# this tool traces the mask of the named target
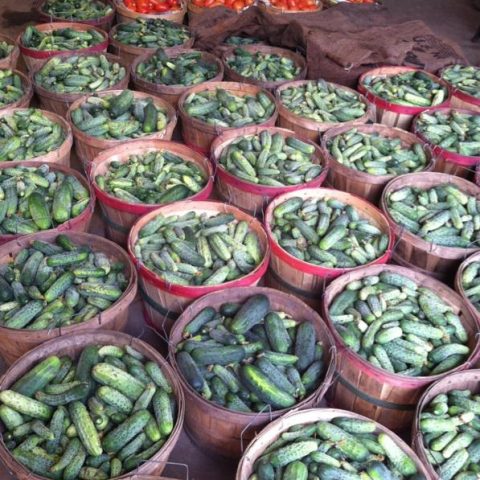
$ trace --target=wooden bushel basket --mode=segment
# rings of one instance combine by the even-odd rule
[[[135,89],[144,92],[154,95],[164,100],[176,108],[179,99],[183,93],[191,88],[191,86],[177,85],[167,85],[148,81],[144,79],[136,73],[138,65],[149,60],[155,53],[148,53],[142,55],[134,60],[131,69],[131,78]],[[201,83],[202,84],[209,82],[217,82],[222,81],[224,72],[223,65],[219,59],[210,53],[206,52],[201,52],[197,50],[184,48],[177,48],[173,47],[170,54],[168,51],[171,50],[166,48],[169,57],[174,58],[182,54],[198,52],[202,54],[201,59],[208,63],[216,65],[218,73],[211,79]]]
[[[480,370],[470,370],[468,371],[456,372],[436,382],[427,389],[419,400],[415,413],[415,419],[412,428],[412,446],[419,458],[425,466],[429,474],[429,478],[433,480],[442,480],[431,464],[428,460],[425,447],[423,441],[423,436],[420,430],[420,416],[423,411],[436,396],[442,394],[447,393],[453,390],[468,390],[477,395],[480,391]]]
[[[290,50],[266,45],[245,45],[238,47],[234,46],[222,54],[222,60],[224,67],[226,80],[236,82],[252,84],[268,90],[274,90],[281,85],[292,80],[266,81],[259,80],[249,77],[242,76],[233,69],[229,67],[227,62],[228,58],[232,56],[233,52],[237,47],[252,54],[258,53],[277,55],[281,57],[286,58],[293,61],[296,66],[300,68],[300,72],[295,76],[294,80],[301,80],[305,79],[307,72],[307,64],[303,56]]]
[[[5,42],[10,45],[14,45],[12,51],[4,58],[0,59],[0,69],[16,69],[17,64],[20,53],[18,45],[14,40],[9,37],[5,35],[0,34],[0,42]]]
[[[38,18],[39,22],[43,23],[66,22],[70,20],[76,23],[80,23],[89,25],[97,27],[107,32],[112,26],[115,15],[115,6],[111,0],[103,0],[103,3],[109,4],[113,9],[111,13],[105,16],[93,19],[87,20],[78,20],[66,18],[63,18],[52,16],[46,13],[42,9],[47,0],[35,0],[34,3],[34,10]]]
[[[453,372],[468,369],[478,354],[479,345],[477,336],[478,325],[459,295],[441,282],[407,268],[391,265],[376,265],[353,271],[340,277],[332,282],[325,291],[322,313],[334,337],[338,353],[337,381],[329,393],[328,400],[331,405],[358,413],[369,417],[396,431],[402,431],[410,428],[417,402],[427,386]],[[385,271],[399,274],[412,280],[423,287],[429,288],[449,306],[455,314],[460,315],[462,323],[469,335],[470,356],[463,364],[443,374],[414,377],[391,373],[376,367],[345,346],[329,315],[329,308],[335,297],[343,291],[348,283],[372,275],[378,275]]]
[[[419,116],[416,116],[412,123],[412,131],[424,142],[430,147],[435,157],[435,164],[434,171],[454,175],[465,178],[471,177],[476,165],[480,163],[480,156],[466,156],[450,151],[432,143],[418,128],[418,122]],[[467,110],[444,108],[435,108],[424,112],[428,114],[438,111],[444,113],[448,113],[453,110],[459,113],[480,116],[480,111]]]
[[[64,233],[71,230],[78,232],[84,232],[88,231],[91,220],[93,216],[95,205],[95,195],[93,189],[87,181],[78,171],[64,165],[56,163],[43,163],[49,166],[50,171],[59,171],[66,175],[70,175],[76,177],[85,188],[89,191],[90,199],[89,203],[85,209],[77,216],[45,232],[51,231],[57,233]],[[26,160],[16,162],[0,162],[0,171],[5,168],[28,167],[40,168],[39,161]],[[0,245],[15,240],[25,235],[19,234],[0,234]]]
[[[323,136],[321,142],[322,149],[325,156],[329,162],[329,172],[328,181],[332,188],[344,191],[358,196],[377,205],[377,203],[386,184],[396,176],[394,175],[374,175],[347,167],[336,160],[335,156],[331,154],[328,147],[328,143],[336,137],[349,131],[353,127],[347,126],[342,126],[327,131]],[[400,139],[404,148],[410,148],[415,144],[422,144],[422,142],[413,134],[404,130],[379,124],[364,124],[353,126],[358,132],[368,134],[378,134],[383,137],[391,139]],[[435,161],[430,149],[423,147],[427,159],[427,163],[422,171],[429,171],[433,169]]]
[[[359,213],[362,218],[367,218],[383,232],[389,234],[389,244],[386,251],[379,257],[366,265],[387,263],[390,257],[393,239],[387,220],[379,209],[362,199],[347,193],[336,190],[323,188],[307,188],[277,196],[266,209],[264,222],[271,249],[271,256],[270,267],[267,278],[267,285],[296,295],[316,310],[320,309],[322,302],[322,295],[327,284],[335,278],[348,272],[364,267],[360,266],[353,268],[328,268],[312,264],[292,256],[277,243],[273,236],[271,227],[274,209],[280,204],[293,197],[300,197],[305,200],[310,198],[319,199],[327,198],[338,200],[354,207]]]
[[[37,84],[35,77],[39,70],[51,59],[47,59],[33,70],[31,75],[33,79],[34,89],[39,101],[41,108],[54,112],[61,116],[66,117],[69,107],[77,100],[86,95],[86,92],[72,93],[64,93],[52,92]],[[123,59],[108,53],[101,53],[97,55],[104,55],[109,61],[118,63],[125,68],[126,72],[124,77],[115,84],[102,91],[122,90],[128,87],[129,79],[129,67]],[[70,54],[61,54],[57,57],[67,57],[72,55]],[[91,54],[81,54],[78,56],[86,56]],[[92,92],[97,94],[100,92]]]
[[[242,457],[239,464],[236,475],[235,480],[249,480],[254,472],[253,468],[256,460],[260,458],[265,450],[275,441],[279,438],[282,433],[294,426],[315,423],[321,421],[330,421],[337,417],[345,417],[362,420],[368,420],[363,416],[348,411],[330,408],[322,408],[320,409],[312,409],[301,411],[293,411],[288,413],[274,422],[267,426],[249,446]],[[387,433],[395,442],[415,463],[419,473],[423,474],[426,480],[430,479],[427,469],[409,446],[400,438],[381,424],[377,423],[375,433]]]
[[[278,126],[294,131],[303,137],[319,143],[319,138],[323,132],[339,126],[352,127],[369,122],[373,118],[370,106],[365,97],[354,90],[342,85],[334,84],[328,81],[327,83],[336,87],[358,95],[359,99],[365,104],[366,110],[364,115],[351,121],[335,123],[325,122],[320,122],[304,117],[295,114],[285,107],[281,101],[281,92],[289,88],[293,88],[317,81],[310,80],[298,80],[291,82],[285,83],[276,89],[275,93],[279,115]]]
[[[141,353],[148,359],[158,364],[172,386],[177,402],[177,416],[174,428],[168,439],[160,450],[150,459],[133,471],[138,475],[155,475],[160,476],[171,453],[178,441],[182,430],[185,408],[185,402],[183,393],[177,378],[165,359],[161,356],[159,352],[142,340],[120,332],[100,331],[88,330],[82,333],[72,334],[52,340],[37,347],[19,359],[9,368],[0,381],[0,390],[8,389],[17,379],[26,373],[35,365],[51,355],[78,357],[81,351],[88,345],[109,345],[124,346],[129,345]],[[0,445],[0,460],[12,472],[18,480],[45,480],[45,478],[34,474],[17,462],[1,440]],[[132,471],[115,478],[122,479],[129,479],[132,475]]]
[[[140,13],[132,10],[126,7],[123,0],[115,0],[117,19],[117,24],[133,21],[137,19],[149,20],[156,19],[162,19],[171,21],[176,23],[183,24],[183,22],[187,9],[185,0],[181,2],[181,8],[160,13],[152,14]]]
[[[153,55],[158,48],[148,48],[125,44],[118,41],[114,37],[119,25],[116,25],[111,29],[109,34],[110,48],[113,53],[118,56],[131,68],[139,57],[146,55]],[[189,48],[193,46],[194,40],[192,34],[184,43],[176,46],[170,47],[163,49],[167,52],[174,52],[179,49],[184,48]],[[136,70],[132,70],[133,73]],[[129,23],[131,23],[130,19]]]
[[[360,76],[358,84],[358,89],[367,99],[371,105],[377,122],[388,126],[401,128],[407,130],[409,129],[413,119],[416,115],[430,108],[439,108],[449,106],[451,93],[448,84],[441,79],[430,73],[414,67],[396,66],[388,66],[373,69],[366,72]],[[366,77],[387,77],[411,71],[421,71],[430,78],[444,87],[447,91],[447,96],[442,104],[432,107],[406,106],[390,102],[376,95],[363,84]]]
[[[449,86],[451,90],[452,94],[450,104],[451,107],[455,109],[465,109],[474,112],[480,113],[480,98],[476,97],[465,92],[456,87],[452,84],[445,80],[445,81]],[[441,77],[443,72],[447,67],[445,67],[438,72],[438,76]]]
[[[264,127],[252,126],[226,132],[216,138],[212,144],[210,156],[215,165],[216,179],[216,192],[222,200],[239,208],[254,216],[261,216],[265,208],[272,199],[279,195],[309,187],[320,187],[328,174],[329,164],[322,150],[310,140],[301,138],[298,134],[292,131],[275,127]],[[280,187],[274,187],[248,182],[228,172],[220,162],[220,157],[222,153],[232,142],[240,137],[256,135],[263,131],[267,131],[273,135],[277,133],[285,137],[296,137],[315,147],[313,162],[322,165],[323,169],[319,176],[306,183],[295,185],[287,185]]]
[[[300,409],[318,406],[332,382],[336,361],[336,352],[331,334],[320,316],[313,310],[296,297],[273,289],[260,287],[244,287],[240,288],[221,290],[198,299],[187,308],[178,319],[171,333],[169,344],[169,359],[180,381],[188,406],[185,419],[185,425],[189,434],[202,449],[229,457],[238,458],[242,455],[243,448],[251,442],[262,428],[273,420],[281,416],[290,409],[270,410],[257,413],[244,413],[230,410],[203,398],[186,382],[176,362],[175,355],[177,344],[183,340],[182,334],[185,327],[200,311],[207,307],[219,308],[225,302],[243,302],[253,295],[264,294],[269,298],[272,310],[286,312],[299,322],[310,322],[315,327],[317,338],[324,345],[326,371],[322,382],[315,391],[291,408]]]
[[[282,19],[283,18],[288,18],[293,20],[300,15],[304,15],[310,13],[318,13],[323,9],[323,5],[321,1],[317,1],[317,8],[310,10],[294,10],[286,9],[279,7],[277,7],[269,3],[264,3],[262,0],[259,4],[259,8],[269,14],[278,15],[283,15]]]
[[[244,286],[256,286],[267,269],[270,257],[270,249],[265,231],[259,221],[233,206],[211,201],[182,201],[158,208],[140,218],[131,229],[128,240],[128,251],[136,266],[139,273],[139,289],[142,296],[147,319],[160,333],[167,337],[175,321],[184,309],[197,298],[216,291],[226,289],[234,289]],[[167,216],[184,214],[193,211],[212,217],[221,213],[232,213],[238,221],[248,221],[250,228],[257,234],[263,253],[263,258],[259,265],[251,272],[235,280],[212,286],[185,286],[168,283],[149,269],[134,256],[134,249],[140,230],[148,223],[159,215]]]
[[[42,163],[54,163],[70,167],[70,161],[71,151],[73,144],[73,138],[70,126],[65,120],[65,119],[52,112],[42,110],[41,113],[51,121],[60,124],[65,135],[65,140],[57,149],[42,155],[30,159],[27,161],[33,161],[38,162],[38,167]],[[0,118],[12,115],[17,111],[24,111],[24,108],[6,108],[0,110]]]
[[[24,33],[23,31],[17,38],[17,42],[24,61],[29,71],[33,70],[44,63],[46,59],[56,56],[68,53],[72,55],[77,54],[91,54],[95,53],[106,52],[108,45],[108,36],[106,32],[92,25],[81,23],[58,22],[54,23],[47,23],[34,26],[39,32],[50,34],[57,30],[67,28],[82,32],[93,30],[102,35],[103,41],[89,47],[76,50],[63,50],[59,51],[49,50],[40,50],[24,46],[22,41]]]
[[[178,108],[182,124],[182,134],[184,142],[189,146],[205,153],[208,153],[214,139],[226,131],[232,130],[236,127],[221,127],[208,124],[200,120],[189,116],[186,112],[184,107],[184,103],[186,99],[190,94],[205,91],[215,91],[220,88],[225,90],[238,96],[255,95],[262,91],[269,97],[271,101],[275,104],[275,99],[271,93],[257,86],[253,85],[234,82],[208,82],[193,87],[184,92],[178,101]],[[256,125],[260,126],[274,126],[277,118],[277,110],[275,110],[271,117]]]
[[[23,73],[17,70],[12,70],[12,72],[20,77],[22,83],[23,95],[16,101],[0,107],[0,114],[4,109],[21,108],[28,108],[30,104],[31,100],[33,96],[33,87],[30,78]],[[10,66],[6,68],[11,70]]]
[[[177,121],[177,117],[174,108],[162,99],[142,92],[132,92],[135,99],[142,99],[151,98],[156,106],[166,112],[167,120],[167,125],[164,130],[137,138],[117,140],[100,138],[91,136],[80,130],[74,123],[72,119],[72,112],[83,105],[90,97],[104,97],[110,95],[117,95],[121,94],[123,90],[108,90],[83,96],[77,100],[71,105],[66,114],[66,118],[70,125],[75,139],[75,146],[77,155],[81,161],[85,171],[88,175],[96,156],[108,149],[113,148],[119,145],[123,145],[143,139],[160,140],[171,140]]]
[[[127,322],[129,306],[134,301],[137,291],[137,274],[133,264],[125,251],[114,243],[99,236],[81,232],[68,232],[68,237],[77,245],[87,245],[98,251],[105,253],[110,260],[119,261],[125,265],[125,274],[128,279],[128,284],[121,297],[108,308],[86,322],[78,323],[73,325],[45,330],[11,329],[0,326],[0,352],[5,361],[10,364],[24,354],[41,344],[52,339],[70,334],[79,333],[85,330],[111,330],[122,331]],[[54,242],[59,232],[51,230],[21,237],[0,247],[0,265],[7,264],[21,249],[28,247],[35,240]]]
[[[96,157],[93,164],[90,179],[100,205],[106,225],[107,234],[110,239],[121,245],[126,245],[129,231],[135,222],[142,216],[158,208],[160,204],[147,204],[133,203],[122,200],[100,189],[95,179],[99,175],[105,174],[111,161],[125,163],[131,155],[145,154],[152,151],[166,150],[179,156],[187,162],[195,163],[202,171],[207,182],[203,189],[184,200],[208,200],[213,188],[213,173],[211,165],[208,159],[202,155],[179,143],[161,140],[138,140],[129,143],[116,146],[103,152]]]
[[[455,185],[468,195],[472,195],[480,199],[480,187],[462,178],[442,173],[430,172],[426,173],[414,173],[399,176],[388,183],[384,190],[381,198],[380,205],[391,226],[393,233],[398,238],[393,254],[393,260],[412,268],[420,268],[430,272],[434,272],[444,279],[452,278],[463,259],[479,250],[480,247],[468,248],[446,247],[428,242],[394,222],[387,209],[387,198],[391,193],[404,187],[418,187],[424,189],[447,183]]]
[[[462,298],[466,306],[469,310],[474,318],[476,318],[479,324],[479,331],[480,329],[480,313],[466,295],[465,290],[463,286],[462,277],[465,270],[471,263],[476,262],[480,262],[480,252],[477,252],[464,260],[460,265],[456,274],[454,282],[454,287],[456,291]]]
[[[192,25],[196,19],[206,11],[210,10],[212,8],[227,8],[229,12],[235,13],[235,14],[239,15],[246,11],[250,6],[245,7],[241,10],[237,10],[235,9],[222,6],[214,7],[201,7],[193,4],[191,0],[187,0],[188,25]]]

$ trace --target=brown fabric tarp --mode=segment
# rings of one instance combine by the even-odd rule
[[[381,65],[407,65],[421,67],[433,73],[446,65],[457,62],[467,63],[459,47],[443,38],[437,37],[423,21],[410,21],[392,24],[386,7],[382,6],[344,4],[339,6],[318,12],[295,15],[273,15],[258,7],[253,7],[239,15],[224,8],[211,9],[195,18],[189,23],[196,36],[195,48],[213,51],[230,35],[242,34],[257,37],[267,41],[272,45],[294,49],[305,55],[308,62],[308,78],[315,79],[319,78],[350,86],[356,86],[359,75],[371,68]]]

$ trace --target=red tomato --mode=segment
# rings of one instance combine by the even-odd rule
[[[235,2],[233,4],[233,8],[236,10],[242,10],[245,6],[245,2],[244,4],[243,0],[235,0]]]

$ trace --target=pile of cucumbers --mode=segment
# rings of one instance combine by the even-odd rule
[[[437,146],[452,152],[467,156],[480,156],[480,114],[471,113],[464,113],[459,111],[452,110],[448,111],[441,111],[423,112],[416,121],[416,128],[428,141]]]
[[[32,241],[29,246],[20,250],[10,262],[0,266],[0,324],[6,328],[36,330],[48,329],[67,326],[86,321],[108,308],[120,298],[128,283],[125,273],[125,264],[110,259],[107,253],[98,251],[87,245],[77,245],[67,236],[62,234],[57,237],[53,243],[37,240]]]
[[[256,232],[251,229],[247,221],[238,221],[232,213],[221,213],[211,216],[193,211],[182,215],[156,216],[141,229],[134,247],[134,254],[144,265],[168,283],[180,285],[192,285],[203,286],[218,285],[241,277],[253,271],[262,260],[263,250]]]
[[[61,28],[48,32],[44,32],[39,30],[33,26],[28,26],[21,38],[23,46],[32,49],[44,51],[61,51],[76,50],[90,47],[99,44],[105,40],[103,36],[97,30],[93,29],[83,31],[70,28]]]
[[[394,271],[385,270],[378,275],[370,275],[348,283],[343,291],[334,298],[329,308],[330,317],[337,331],[347,346],[374,365],[389,372],[412,376],[424,376],[435,375],[446,372],[465,362],[469,355],[468,334],[458,314],[442,299],[433,291]]]
[[[46,163],[37,167],[12,167],[0,169],[0,234],[16,234],[25,235],[53,228],[81,214],[87,207],[90,202],[90,193],[75,176],[67,175],[59,171],[51,170]]]
[[[144,62],[139,63],[136,69],[136,73],[140,78],[152,83],[166,85],[178,85],[189,86],[204,82],[212,79],[219,73],[217,64],[203,59],[200,51],[180,53],[170,57],[163,49],[158,49],[153,56]]]
[[[436,106],[444,102],[448,97],[448,93],[447,88],[440,84],[432,78],[426,72],[419,70],[403,72],[391,75],[366,76],[363,81],[362,86],[375,95],[394,104],[416,107],[431,107]]]
[[[175,426],[177,405],[172,386],[158,364],[146,358],[131,346],[101,345],[89,345],[84,348],[76,359],[68,355],[60,357],[54,355],[46,358],[34,366],[8,389],[0,392],[0,418],[4,426],[3,441],[15,459],[33,473],[54,480],[105,480],[116,477],[135,469],[156,454],[167,440]]]
[[[480,450],[480,427],[477,416],[480,411],[480,398],[478,394],[468,390],[455,389],[448,392],[440,394],[433,398],[420,414],[419,424],[423,442],[428,460],[435,470],[441,480],[468,480],[477,478],[479,474]]]
[[[260,44],[264,43],[263,41],[255,37],[238,35],[231,35],[224,40],[224,44],[229,45],[236,46],[247,45]]]
[[[377,431],[376,422],[345,416],[337,416],[330,421],[320,421],[313,423],[296,425],[281,434],[277,440],[270,444],[256,461],[253,467],[254,472],[248,480],[280,479],[285,480],[331,480],[396,479],[425,480],[424,476],[419,472],[415,463],[401,448],[393,438],[386,433]]]
[[[60,124],[49,119],[41,110],[33,109],[21,109],[16,111],[12,114],[0,117],[0,162],[9,160],[14,161],[30,159],[44,155],[59,148],[66,139],[66,133]]]
[[[228,145],[221,153],[219,161],[230,173],[243,180],[256,184],[277,187],[302,184],[310,181],[319,176],[323,169],[322,165],[318,164],[315,155],[315,148],[313,144],[307,143],[292,136],[285,137],[278,133],[271,134],[268,130],[263,130],[258,135],[241,136]]]
[[[108,140],[123,140],[137,138],[165,130],[169,120],[166,111],[155,105],[151,97],[143,98],[135,98],[133,91],[125,90],[118,94],[113,94],[100,97],[94,96],[89,96],[83,104],[71,112],[71,120],[76,127],[87,135]]]
[[[14,45],[9,43],[5,41],[0,41],[0,59],[4,59],[4,58],[8,57],[13,50],[14,49]]]
[[[359,94],[323,80],[318,80],[314,81],[309,81],[294,87],[289,87],[281,90],[279,94],[279,100],[283,106],[294,114],[300,117],[310,119],[320,123],[338,123],[352,121],[364,116],[367,110],[367,106],[361,99]]]
[[[218,309],[207,307],[200,311],[185,327],[183,333],[184,340],[177,345],[176,360],[179,368],[187,383],[206,399],[229,409],[246,413],[266,411],[291,407],[312,393],[320,385],[325,369],[323,344],[316,341],[316,331],[310,322],[300,323],[286,313],[272,309],[268,296],[258,294],[250,297],[241,303],[224,303]]]
[[[296,78],[301,72],[301,68],[297,65],[295,61],[285,56],[274,53],[257,52],[253,53],[239,47],[233,50],[227,57],[225,62],[228,67],[240,75],[244,77],[266,82],[274,82],[292,80]]]
[[[123,44],[128,45],[145,48],[168,48],[182,45],[190,39],[190,33],[187,27],[171,21],[163,19],[147,19],[137,18],[134,22],[122,23],[118,25],[113,34],[113,39]]]
[[[21,77],[10,69],[0,69],[0,107],[4,107],[9,105],[20,100],[22,96],[26,93],[23,86]]]
[[[480,99],[480,68],[473,66],[466,66],[455,64],[457,65],[452,65],[443,70],[440,77],[459,90]]]
[[[454,184],[444,183],[430,188],[411,187],[407,186],[392,192],[386,197],[386,205],[389,214],[396,223],[428,242],[445,247],[471,248],[477,244],[480,237],[480,207],[476,197],[465,193]]]
[[[193,92],[187,96],[184,102],[183,107],[187,115],[210,125],[227,128],[236,127],[236,128],[249,125],[262,123],[268,120],[274,113],[276,108],[275,104],[264,91],[260,91],[254,95],[241,95],[219,88],[212,90],[207,90],[199,92]]]
[[[107,1],[95,0],[47,0],[42,7],[42,11],[48,15],[69,21],[80,21],[96,19],[107,16],[113,13],[113,9]]]
[[[321,199],[313,198],[291,197],[274,208],[270,226],[274,240],[289,254],[303,261],[328,268],[351,268],[368,263],[380,257],[387,250],[389,239],[388,234],[384,233],[375,225],[365,218],[352,206],[335,199],[326,197]]]
[[[469,264],[463,271],[461,279],[464,290],[465,295],[478,311],[480,311],[480,262],[474,261]]]
[[[34,79],[37,85],[44,88],[49,91],[59,93],[84,93],[100,91],[113,86],[122,80],[127,74],[126,69],[118,63],[114,61],[111,62],[104,54],[97,54],[95,55],[82,55],[60,56],[53,57],[41,67],[34,77]]]
[[[132,203],[163,204],[182,200],[195,194],[204,188],[208,180],[205,174],[194,162],[185,160],[181,157],[167,150],[158,150],[140,154],[130,155],[126,162],[113,161],[108,164],[108,168],[104,175],[96,175],[95,180],[99,188],[124,201]]]
[[[327,147],[334,158],[340,163],[346,167],[373,175],[398,175],[415,172],[424,169],[427,163],[427,157],[421,143],[416,143],[406,146],[399,137],[394,138],[374,132],[362,132],[353,128],[336,136],[328,142]]]

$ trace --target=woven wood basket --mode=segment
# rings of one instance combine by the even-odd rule
[[[451,289],[437,280],[406,268],[392,265],[376,265],[354,271],[340,277],[332,282],[325,291],[322,313],[334,337],[338,352],[337,382],[329,393],[329,403],[333,406],[355,412],[367,416],[396,431],[403,431],[410,428],[417,402],[427,386],[455,371],[466,370],[472,365],[479,352],[479,343],[477,335],[478,324],[464,304],[462,298]],[[463,325],[468,333],[471,353],[466,362],[450,371],[439,375],[412,377],[391,373],[376,367],[345,346],[329,315],[329,307],[336,296],[343,291],[348,283],[366,276],[379,274],[385,271],[397,273],[414,281],[418,284],[431,290],[435,293],[460,316]]]
[[[454,282],[454,287],[456,291],[462,298],[466,306],[470,311],[473,317],[476,318],[480,326],[480,313],[466,295],[465,290],[463,286],[462,277],[465,270],[471,263],[480,261],[480,252],[477,252],[464,260],[460,265],[456,274]]]
[[[0,352],[5,361],[10,364],[29,351],[41,344],[55,338],[75,333],[80,333],[86,330],[111,330],[122,331],[127,322],[130,304],[134,301],[137,293],[137,274],[133,264],[125,251],[114,243],[99,236],[81,232],[68,232],[68,237],[77,245],[88,245],[96,251],[104,252],[110,260],[122,262],[125,266],[125,274],[128,279],[128,284],[122,295],[112,306],[85,322],[68,326],[45,330],[15,329],[0,327]],[[54,242],[59,232],[53,231],[49,231],[21,237],[0,247],[0,265],[7,264],[21,249],[28,247],[35,240]]]
[[[5,42],[10,45],[14,46],[13,50],[4,58],[0,59],[0,69],[16,69],[19,56],[20,52],[18,45],[13,39],[5,35],[0,34],[0,42]]]
[[[474,96],[464,92],[445,80],[445,81],[449,86],[451,90],[452,94],[450,104],[451,107],[457,109],[464,109],[479,113],[480,113],[480,98]],[[445,67],[438,72],[438,77],[441,77],[443,72],[447,67]]]
[[[167,85],[155,83],[147,81],[138,75],[136,73],[138,65],[150,59],[155,53],[148,53],[136,58],[133,62],[131,69],[131,77],[134,88],[140,91],[149,93],[163,99],[176,109],[178,101],[182,94],[191,88],[190,86],[176,85]],[[208,82],[219,82],[223,80],[224,71],[222,62],[215,56],[207,52],[201,52],[203,61],[213,64],[214,63],[217,67],[218,74],[214,77],[206,82],[201,82],[202,85]],[[185,53],[199,52],[198,50],[183,48],[179,48],[171,52],[169,56],[173,58]]]
[[[126,245],[130,229],[137,220],[144,215],[158,208],[159,204],[137,204],[124,201],[100,189],[95,179],[99,175],[105,174],[111,161],[125,163],[131,155],[143,154],[151,151],[166,150],[179,156],[188,162],[195,163],[203,172],[207,182],[204,188],[185,200],[208,200],[213,188],[213,171],[209,159],[179,143],[161,140],[138,140],[130,143],[116,146],[103,152],[96,157],[91,173],[90,179],[100,205],[105,223],[108,237],[120,245]]]
[[[126,7],[123,0],[115,0],[117,19],[117,24],[120,23],[130,22],[138,19],[142,19],[146,20],[151,19],[162,19],[171,21],[176,23],[183,24],[184,19],[187,9],[185,0],[181,2],[181,8],[176,10],[170,10],[165,12],[153,14],[145,14],[134,11]]]
[[[0,113],[5,109],[18,108],[25,108],[29,107],[31,101],[33,96],[33,88],[32,83],[29,77],[28,77],[23,73],[17,70],[12,70],[14,74],[18,75],[21,79],[22,84],[22,88],[24,93],[17,101],[13,102],[2,107],[0,107]],[[8,66],[7,69],[11,69]]]
[[[139,475],[155,475],[160,476],[171,453],[178,441],[182,430],[185,408],[185,402],[182,390],[172,369],[158,351],[142,340],[120,332],[98,331],[88,330],[82,333],[67,335],[61,338],[57,338],[39,346],[16,361],[7,371],[0,381],[0,390],[8,389],[18,378],[26,373],[35,365],[50,355],[68,355],[74,357],[78,357],[81,351],[88,345],[114,345],[121,346],[130,345],[150,360],[158,364],[172,386],[177,402],[177,418],[173,431],[161,449],[149,461],[144,463],[134,471]],[[0,445],[0,460],[12,472],[18,480],[45,480],[45,477],[41,477],[32,473],[15,460],[2,441]],[[128,479],[132,475],[128,473],[115,478],[122,479]]]
[[[124,90],[108,90],[94,94],[90,94],[82,97],[72,103],[66,114],[66,118],[70,125],[75,139],[75,145],[76,153],[83,165],[85,171],[88,175],[94,161],[95,157],[105,150],[121,145],[125,145],[140,140],[135,138],[118,140],[94,137],[86,134],[77,127],[72,120],[72,112],[85,103],[90,96],[101,97],[112,95],[119,95]],[[167,113],[167,125],[164,130],[141,137],[141,139],[158,140],[171,140],[177,121],[177,117],[174,108],[162,99],[143,92],[133,91],[134,99],[139,99],[152,98],[154,104]]]
[[[275,15],[283,15],[283,18],[290,18],[293,20],[300,15],[304,15],[310,13],[318,13],[323,9],[323,5],[321,1],[317,1],[317,9],[307,10],[293,10],[281,8],[265,2],[259,2],[259,8],[267,13]]]
[[[315,328],[318,339],[324,345],[326,370],[324,378],[318,388],[294,407],[298,409],[311,408],[319,405],[332,382],[336,361],[336,354],[332,336],[320,316],[304,303],[294,296],[272,289],[261,287],[244,287],[241,288],[221,290],[207,295],[197,300],[184,310],[172,329],[169,345],[169,359],[180,381],[188,404],[185,421],[189,434],[202,449],[229,457],[239,458],[245,446],[252,441],[261,429],[273,420],[283,415],[288,409],[276,410],[259,413],[243,413],[230,410],[201,397],[184,379],[175,358],[177,344],[183,340],[182,334],[185,327],[200,311],[207,307],[219,308],[224,302],[243,302],[253,295],[264,294],[269,298],[272,310],[286,312],[299,322],[311,322]]]
[[[389,194],[403,187],[410,187],[429,188],[441,184],[450,183],[456,186],[469,195],[473,195],[480,199],[480,187],[459,177],[441,173],[429,172],[428,174],[422,173],[416,173],[399,176],[388,183],[384,190],[380,201],[380,205],[391,226],[393,232],[398,239],[393,254],[393,259],[415,266],[430,272],[435,272],[443,278],[453,277],[462,260],[480,248],[461,248],[440,246],[426,241],[395,223],[388,211],[387,200]]]

